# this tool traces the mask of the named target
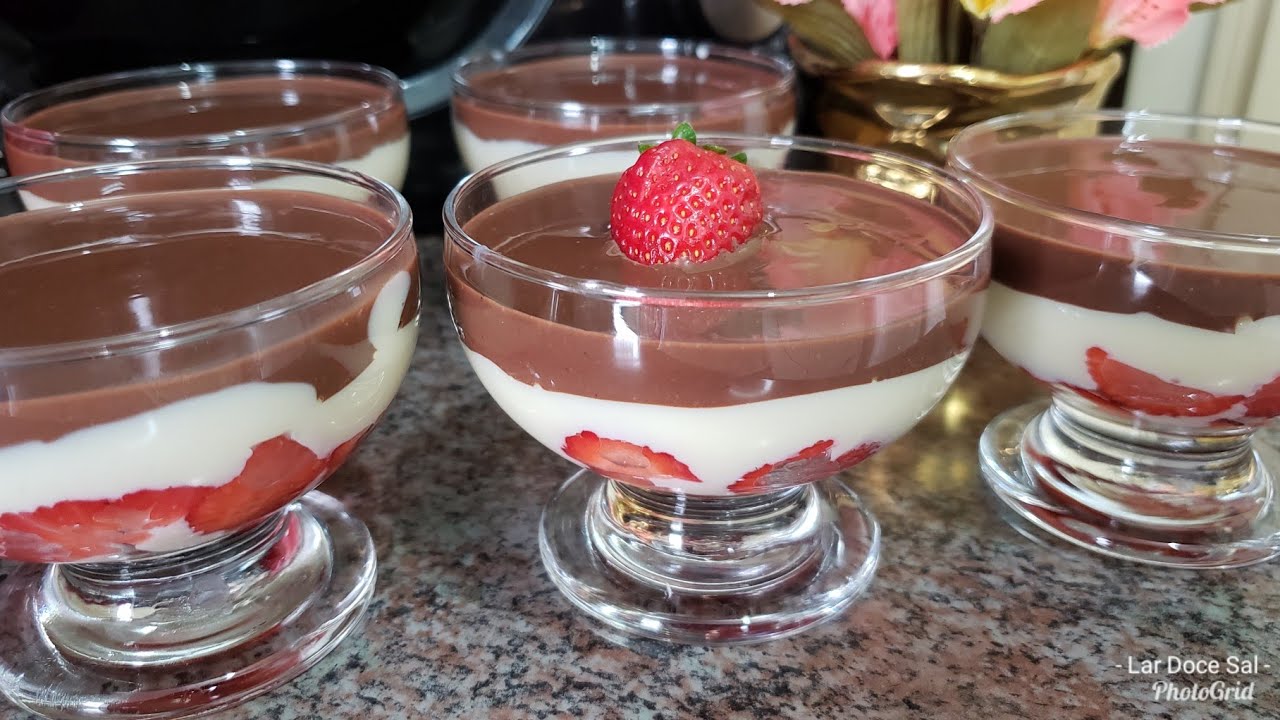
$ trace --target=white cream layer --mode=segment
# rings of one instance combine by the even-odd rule
[[[417,322],[398,327],[412,281],[409,272],[398,272],[383,286],[374,302],[368,324],[369,339],[374,349],[372,360],[343,390],[320,402],[313,386],[305,383],[244,383],[186,399],[126,418],[81,429],[50,442],[33,441],[0,449],[0,513],[25,512],[67,500],[113,499],[135,491],[183,486],[217,486],[233,480],[242,470],[256,444],[285,434],[322,457],[373,424],[392,400],[409,366],[417,335]],[[180,548],[180,538],[163,544]]]
[[[1097,389],[1086,364],[1086,352],[1096,345],[1114,359],[1169,382],[1222,395],[1249,395],[1280,374],[1280,315],[1257,320],[1240,319],[1233,332],[1217,332],[1171,322],[1147,313],[1125,314],[1093,310],[1032,295],[991,282],[982,334],[1003,357],[1043,381],[1065,383],[1089,390]]]
[[[337,162],[337,166],[369,175],[385,182],[398,190],[402,188],[407,172],[409,162],[410,142],[409,134],[407,133],[399,138],[375,147],[367,154],[358,158]]]
[[[366,174],[381,180],[398,189],[402,187],[407,172],[410,140],[406,134],[400,138],[377,146],[364,156],[335,163],[336,166]],[[254,188],[307,190],[340,197],[360,196],[350,192],[350,186],[336,181],[317,178],[295,177],[284,177],[254,183]],[[32,210],[53,207],[60,204],[27,190],[20,190],[19,194],[26,208]]]
[[[516,380],[485,357],[466,348],[466,354],[479,379],[500,407],[539,442],[561,454],[565,439],[586,430],[605,438],[624,441],[670,454],[685,464],[701,482],[669,481],[663,486],[702,495],[731,495],[728,486],[765,464],[779,462],[823,440],[833,440],[832,458],[868,442],[890,443],[912,428],[945,393],[967,358],[963,354],[910,374],[865,384],[801,395],[728,406],[688,408],[598,399],[548,390]]]
[[[473,133],[465,126],[458,122],[455,116],[453,124],[455,142],[466,167],[469,172],[476,172],[484,168],[510,158],[544,149],[550,146],[517,139],[502,140],[498,139],[483,139]]]

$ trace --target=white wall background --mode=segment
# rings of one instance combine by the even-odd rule
[[[1131,63],[1125,101],[1128,108],[1225,117],[1243,117],[1280,123],[1280,0],[1238,0],[1222,8],[1196,14],[1177,36],[1163,46],[1149,50],[1136,49]]]

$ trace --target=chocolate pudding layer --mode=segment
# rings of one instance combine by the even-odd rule
[[[726,59],[664,56],[656,53],[619,53],[529,60],[496,70],[466,72],[465,87],[455,86],[453,105],[455,121],[482,139],[522,140],[543,145],[554,145],[596,137],[606,137],[654,131],[668,132],[677,121],[690,120],[700,132],[745,132],[755,134],[780,134],[795,117],[795,94],[790,79],[775,69]]]
[[[965,158],[981,176],[996,208],[997,227],[994,238],[993,280],[1016,290],[1094,310],[1118,313],[1148,313],[1172,322],[1214,331],[1233,331],[1241,320],[1280,315],[1280,219],[1280,154],[1238,148],[1169,141],[1148,141],[1111,137],[1038,139],[1010,142]],[[1106,223],[1109,217],[1158,227],[1146,242],[1134,231],[1119,227],[1109,230],[1049,214],[1019,199],[1015,192],[1058,207],[1093,213],[1093,222]],[[1159,237],[1194,239],[1207,232],[1239,236],[1226,242],[1207,240],[1195,247],[1159,241]]]
[[[369,81],[338,77],[272,75],[228,78],[197,82],[182,80],[150,87],[113,90],[52,105],[20,118],[6,132],[6,151],[13,174],[25,174],[92,162],[206,154],[238,154],[292,158],[332,163],[365,156],[375,148],[407,136],[407,120],[398,90]],[[141,147],[106,147],[107,141],[118,138],[144,142]],[[230,136],[221,141],[199,140],[211,136]]]
[[[16,213],[0,219],[0,352],[146,333],[157,335],[150,345],[99,353],[98,357],[34,363],[0,362],[0,447],[32,440],[52,440],[73,431],[241,383],[307,383],[322,401],[347,385],[373,359],[366,326],[379,289],[396,273],[409,272],[414,278],[400,325],[411,322],[417,307],[416,270],[412,248],[399,252],[348,291],[284,313],[278,307],[253,325],[233,324],[183,342],[167,343],[163,329],[259,306],[350,269],[387,242],[396,230],[390,217],[365,204],[323,194],[285,190],[227,189],[186,191],[91,201],[72,211],[62,207]]]
[[[967,242],[970,233],[943,210],[882,187],[843,176],[792,171],[758,170],[766,212],[764,225],[749,243],[706,264],[643,266],[623,257],[609,237],[607,221],[616,174],[561,182],[496,203],[465,224],[466,234],[506,258],[561,276],[555,283],[570,286],[593,280],[651,290],[700,292],[693,296],[668,296],[624,301],[528,281],[467,254],[454,241],[447,244],[446,268],[451,304],[465,345],[523,383],[594,398],[688,407],[725,406],[834,389],[902,375],[933,366],[966,350],[976,334],[983,287],[977,269],[889,290],[842,294],[826,303],[739,300],[721,292],[807,289],[891,274],[936,259]]]

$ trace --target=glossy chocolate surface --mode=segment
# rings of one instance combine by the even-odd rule
[[[332,162],[364,156],[376,147],[404,136],[408,132],[405,112],[397,91],[368,81],[336,77],[299,75],[287,78],[273,75],[218,79],[206,82],[171,82],[150,87],[108,91],[93,96],[52,105],[19,120],[20,131],[6,133],[6,149],[14,174],[26,174],[90,161],[137,159],[126,152],[129,148],[110,150],[101,147],[101,141],[114,138],[149,141],[216,135],[232,136],[225,141],[211,144],[144,146],[135,151],[145,157],[204,154],[244,154]],[[96,139],[88,145],[81,144],[84,137]]]
[[[455,120],[483,139],[519,139],[545,145],[649,131],[668,131],[679,120],[690,120],[700,132],[780,133],[795,117],[794,90],[782,86],[782,76],[776,71],[754,65],[713,58],[667,57],[658,54],[622,53],[532,60],[468,76],[470,91],[453,94]],[[680,107],[639,111],[635,108],[648,105],[685,105]],[[547,106],[564,102],[578,106],[558,110]]]
[[[1149,313],[1170,321],[1210,330],[1231,331],[1241,321],[1280,314],[1280,154],[1183,142],[1088,138],[1015,141],[969,158],[982,175],[1010,189],[1055,206],[1093,213],[1094,221],[1105,223],[1109,217],[1156,226],[1150,237],[1197,239],[1199,231],[1240,235],[1230,243],[1206,240],[1196,247],[1138,240],[1136,233],[1120,228],[1110,231],[1050,215],[1021,201],[1017,195],[996,192],[994,199],[997,221],[992,279],[1017,290],[1094,310],[1121,313]]]
[[[227,189],[152,194],[140,197],[91,201],[74,211],[59,207],[17,213],[0,219],[0,351],[96,340],[164,329],[241,310],[251,309],[349,269],[387,241],[395,229],[388,216],[364,204],[323,194],[285,190]],[[323,400],[347,385],[372,359],[366,324],[377,289],[392,272],[414,269],[410,259],[376,270],[367,292],[339,296],[237,332],[233,324],[208,337],[167,347],[161,336],[145,351],[114,351],[99,359],[0,366],[0,446],[31,440],[51,440],[68,432],[235,384],[249,382],[300,382],[312,385]],[[415,286],[401,324],[413,319],[409,309],[417,307]]]
[[[471,258],[451,242],[446,260],[450,294],[465,344],[523,382],[558,391],[608,399],[692,407],[731,405],[844,387],[923,370],[963,351],[974,338],[981,282],[952,275],[894,290],[818,304],[776,302],[762,307],[708,296],[617,302],[526,281]],[[554,184],[495,204],[466,224],[466,234],[513,260],[578,279],[602,280],[640,288],[711,291],[800,289],[884,275],[939,257],[969,239],[962,225],[937,208],[901,194],[844,176],[761,170],[766,219],[756,239],[706,265],[644,267],[620,255],[607,231],[609,200],[617,177],[603,176]]]

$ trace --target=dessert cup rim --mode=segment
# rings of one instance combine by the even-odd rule
[[[554,272],[510,258],[469,236],[457,218],[456,207],[464,195],[501,174],[547,161],[601,152],[634,151],[639,143],[658,143],[670,137],[648,134],[606,139],[550,148],[518,156],[487,167],[464,178],[449,194],[442,208],[446,242],[454,243],[473,258],[508,274],[547,287],[581,295],[627,301],[679,305],[694,303],[709,306],[748,305],[800,305],[819,304],[907,287],[943,276],[979,257],[990,245],[994,221],[990,205],[974,187],[947,169],[896,153],[872,149],[839,141],[800,136],[759,136],[728,133],[700,136],[698,141],[746,151],[765,149],[792,149],[889,165],[939,180],[963,199],[978,219],[967,240],[943,255],[913,267],[873,277],[801,288],[737,290],[678,290],[666,288],[645,288]]]
[[[154,159],[134,162],[103,164],[0,179],[0,192],[13,192],[41,183],[76,180],[97,177],[117,177],[171,169],[187,169],[282,172],[291,175],[320,176],[369,191],[389,202],[395,209],[394,228],[375,249],[336,273],[306,286],[252,305],[183,322],[98,338],[29,346],[0,347],[0,367],[64,361],[102,356],[116,356],[184,345],[281,317],[341,294],[388,262],[406,241],[413,242],[411,211],[406,200],[387,183],[367,175],[335,166],[307,161],[229,156]]]
[[[1011,114],[987,120],[964,128],[949,142],[947,154],[948,165],[985,193],[996,196],[1056,220],[1155,244],[1166,244],[1214,250],[1238,250],[1250,252],[1280,253],[1280,243],[1265,242],[1280,239],[1280,232],[1273,234],[1236,233],[1189,228],[1134,221],[1076,208],[1066,204],[1048,201],[1001,181],[990,179],[973,167],[970,155],[965,155],[966,145],[1004,131],[1047,124],[1064,126],[1079,122],[1129,121],[1163,123],[1193,127],[1239,130],[1260,130],[1280,138],[1280,124],[1233,117],[1218,117],[1159,112],[1115,110],[1070,110],[1051,109]],[[1249,149],[1247,145],[1203,142],[1204,146]]]
[[[372,64],[340,61],[279,58],[267,59],[185,63],[151,67],[80,78],[31,91],[16,98],[0,108],[0,121],[7,135],[29,141],[64,146],[128,149],[136,147],[151,149],[181,147],[210,148],[296,135],[346,123],[359,118],[382,114],[404,103],[401,99],[402,83],[390,70]],[[108,92],[165,86],[165,81],[208,83],[223,79],[295,76],[341,77],[367,81],[393,90],[390,98],[372,105],[348,108],[301,123],[265,125],[226,132],[181,135],[159,138],[136,138],[57,132],[28,127],[23,124],[31,114],[70,101],[81,100]]]
[[[493,50],[466,56],[456,64],[452,74],[453,92],[488,104],[518,109],[522,112],[566,112],[572,115],[638,117],[684,114],[740,104],[756,98],[775,96],[794,90],[796,79],[795,65],[790,59],[760,50],[744,49],[707,41],[672,38],[622,38],[594,36],[592,37],[530,44],[510,51]],[[480,90],[469,81],[470,73],[500,70],[529,61],[570,57],[588,57],[597,54],[613,55],[658,54],[672,58],[683,57],[720,60],[750,65],[777,73],[777,80],[769,85],[752,88],[729,96],[702,101],[639,103],[585,103],[573,101],[500,98]]]

